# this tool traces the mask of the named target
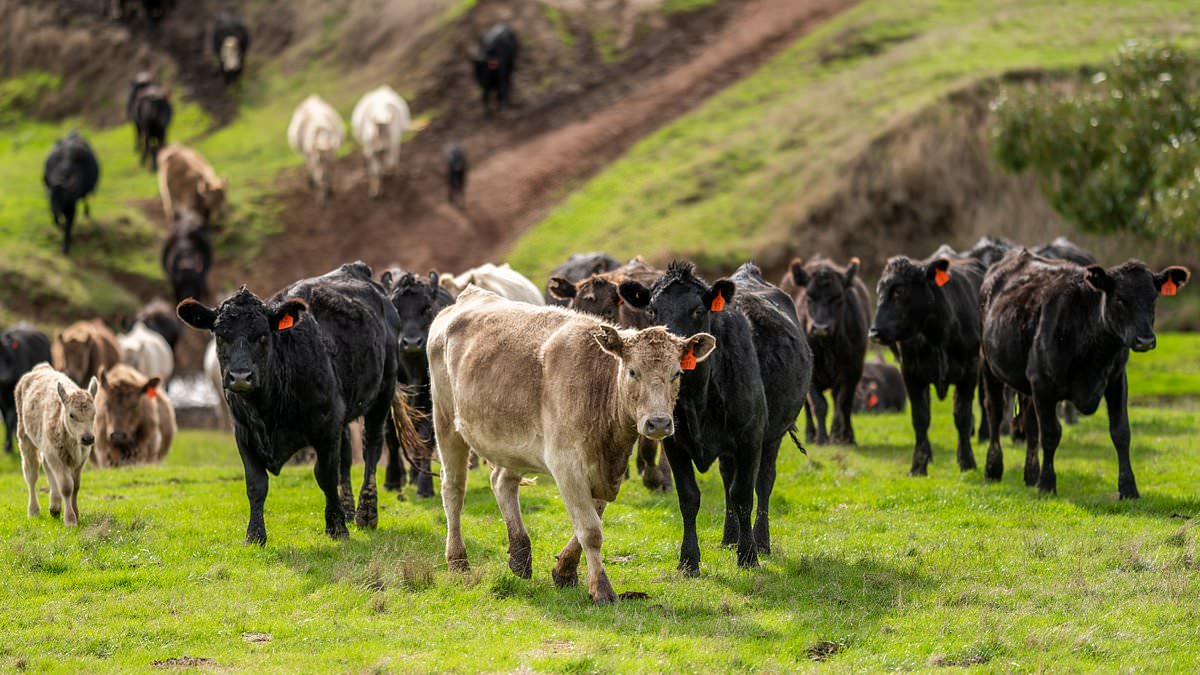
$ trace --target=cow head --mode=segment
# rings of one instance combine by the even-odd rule
[[[93,339],[91,333],[84,330],[79,330],[69,327],[57,337],[56,354],[61,354],[61,360],[56,359],[55,367],[65,374],[73,381],[79,384],[83,383],[92,371]]]
[[[76,388],[69,392],[60,380],[57,385],[57,395],[61,404],[61,424],[70,436],[74,438],[83,446],[87,447],[92,445],[95,440],[94,430],[95,410],[94,400],[99,388],[99,384],[95,377],[92,377],[86,390]]]
[[[670,333],[680,336],[711,332],[712,314],[725,310],[725,305],[732,301],[736,288],[730,279],[721,279],[710,286],[696,274],[693,263],[675,260],[668,268],[665,274],[649,289],[637,281],[628,280],[620,283],[619,292],[622,300],[637,309],[644,309],[655,323],[666,327]]]
[[[205,218],[208,222],[217,222],[223,220],[227,214],[228,206],[226,194],[227,180],[220,177],[211,183],[206,178],[199,178],[196,183],[196,191],[197,195],[204,206]]]
[[[820,260],[806,269],[802,260],[794,259],[790,266],[790,272],[797,287],[804,289],[804,295],[800,305],[807,335],[816,338],[830,337],[836,335],[843,321],[848,297],[852,290],[860,262],[858,258],[852,258],[845,270],[839,269],[828,261]]]
[[[241,48],[240,41],[235,36],[228,36],[222,41],[220,49],[220,59],[223,72],[237,72],[241,70]]]
[[[1087,283],[1101,293],[1100,320],[1108,332],[1118,337],[1126,347],[1139,352],[1149,351],[1156,346],[1156,337],[1154,329],[1155,304],[1159,295],[1172,296],[1190,280],[1190,272],[1186,267],[1170,266],[1155,274],[1143,262],[1133,260],[1116,267],[1106,269],[1099,265],[1088,266],[1085,271]]]
[[[137,442],[137,430],[142,426],[148,408],[147,403],[153,401],[160,393],[161,381],[159,377],[148,378],[133,368],[125,365],[118,365],[109,370],[101,369],[98,375],[99,391],[95,398],[97,411],[108,423],[108,443],[127,456]]]
[[[611,326],[601,325],[593,332],[593,337],[603,350],[618,359],[618,395],[620,408],[636,421],[636,427],[639,434],[652,440],[661,440],[674,432],[673,413],[679,392],[684,363],[697,363],[707,358],[716,346],[716,339],[708,333],[699,333],[686,338],[675,337],[661,327],[648,328],[635,333],[619,331]]]
[[[308,304],[300,298],[291,298],[269,306],[243,286],[239,291],[222,302],[218,308],[210,308],[190,298],[178,304],[177,313],[180,319],[192,327],[211,331],[216,338],[218,359],[224,388],[236,394],[245,395],[253,393],[263,382],[270,366],[273,351],[281,340],[288,339],[290,331],[302,330],[303,315],[308,311]]]
[[[616,322],[619,307],[623,302],[619,294],[619,286],[615,281],[603,276],[592,276],[574,284],[562,277],[552,277],[548,286],[549,294],[556,299],[567,302],[569,308],[601,317],[610,322]]]
[[[419,354],[425,351],[430,325],[435,316],[444,308],[453,303],[453,299],[447,291],[438,285],[438,272],[430,272],[428,279],[423,280],[410,273],[406,273],[393,280],[391,272],[385,272],[383,279],[384,286],[389,289],[389,298],[400,318],[401,327],[399,341],[402,351],[408,354]]]
[[[898,256],[890,259],[885,267],[877,287],[878,306],[874,322],[869,333],[870,339],[883,344],[891,344],[908,339],[919,334],[928,334],[934,327],[929,323],[941,315],[936,311],[942,301],[942,287],[950,278],[950,260],[945,257],[938,257],[928,264],[914,261],[904,256]]]

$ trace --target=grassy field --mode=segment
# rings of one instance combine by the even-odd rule
[[[1194,517],[1200,512],[1200,432],[1195,425],[1200,408],[1200,336],[1163,335],[1157,352],[1134,356],[1131,374],[1134,467],[1144,498],[1135,502],[1115,501],[1116,466],[1103,413],[1067,430],[1059,457],[1059,496],[1044,499],[1020,483],[1018,450],[1007,452],[1010,470],[1000,485],[985,484],[979,473],[959,474],[949,450],[953,434],[948,405],[938,405],[934,419],[935,462],[929,479],[907,479],[912,437],[905,414],[858,418],[860,447],[813,447],[807,459],[789,445],[783,451],[773,513],[775,551],[757,571],[740,570],[719,546],[721,509],[719,478],[714,470],[702,479],[702,577],[688,580],[674,573],[680,527],[674,495],[651,495],[632,481],[606,513],[605,556],[615,589],[646,591],[650,599],[594,608],[583,589],[556,590],[549,577],[554,555],[570,535],[566,514],[549,478],[523,489],[523,508],[534,544],[535,578],[521,581],[507,571],[504,529],[482,470],[472,475],[463,526],[474,570],[465,576],[448,572],[442,559],[444,522],[439,500],[383,500],[378,532],[352,532],[349,543],[332,543],[322,536],[321,497],[308,468],[290,467],[272,482],[266,513],[270,540],[265,548],[241,546],[247,510],[239,461],[229,436],[213,432],[184,432],[164,466],[85,472],[79,529],[70,531],[47,516],[29,521],[17,459],[0,459],[0,554],[8,568],[0,603],[0,671],[66,672],[152,669],[154,663],[190,656],[212,669],[325,672],[530,671],[564,672],[797,671],[825,665],[845,671],[911,669],[974,664],[993,671],[1196,671],[1200,573]]]

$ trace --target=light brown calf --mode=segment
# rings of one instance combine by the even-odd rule
[[[665,329],[620,330],[598,318],[557,307],[541,307],[510,301],[478,288],[469,288],[435,318],[428,337],[435,433],[442,462],[442,492],[448,527],[446,557],[452,570],[469,566],[460,528],[470,450],[492,463],[491,485],[508,529],[510,569],[525,579],[532,575],[530,540],[521,520],[518,488],[523,472],[551,473],[573,522],[575,535],[560,554],[552,576],[559,586],[575,585],[581,548],[587,557],[589,594],[597,604],[615,600],[601,557],[602,530],[601,515],[606,504],[615,499],[625,475],[634,441],[639,434],[659,441],[671,434],[683,360],[690,366],[706,358],[715,347],[715,337],[702,333],[683,339],[668,334]]]
[[[99,318],[94,320],[77,322],[64,329],[53,343],[51,349],[53,366],[68,376],[79,386],[84,386],[103,368],[109,368],[119,363],[119,352],[116,337]]]
[[[163,388],[159,377],[149,378],[130,366],[121,364],[99,373],[99,392],[96,398],[96,448],[92,458],[99,467],[111,467],[131,464],[161,461],[167,454],[176,431],[176,423],[173,407]]]
[[[15,400],[18,412],[17,436],[22,457],[22,466],[29,493],[28,516],[34,517],[40,514],[36,485],[40,466],[45,469],[50,489],[50,513],[56,517],[61,511],[66,526],[75,526],[78,521],[77,497],[80,486],[81,471],[94,443],[95,395],[99,384],[93,377],[87,390],[81,390],[65,375],[42,363],[22,377],[15,388]]]
[[[189,147],[179,144],[171,144],[158,153],[158,183],[165,216],[169,222],[173,220],[177,212],[184,209],[194,212],[206,223],[213,223],[223,218],[226,210],[226,181],[218,176],[201,155]]]

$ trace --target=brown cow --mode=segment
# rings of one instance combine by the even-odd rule
[[[96,447],[91,460],[100,467],[111,467],[129,464],[161,461],[167,454],[176,431],[176,423],[173,407],[162,386],[160,377],[148,377],[130,366],[120,364],[108,370],[101,370],[98,376],[100,388],[96,398]]]
[[[218,177],[213,169],[198,152],[181,144],[171,144],[158,153],[158,179],[160,195],[167,220],[171,221],[182,208],[198,214],[203,222],[212,223],[223,219],[226,209],[226,180]]]
[[[99,319],[88,321],[79,321],[65,328],[58,336],[52,345],[52,361],[55,368],[63,372],[79,386],[83,386],[103,368],[110,368],[119,362],[119,352],[116,337],[108,327]]]
[[[684,367],[694,367],[715,349],[716,339],[704,332],[682,339],[659,327],[638,331],[617,329],[594,317],[556,307],[541,307],[510,301],[478,288],[469,288],[458,297],[457,303],[438,314],[430,328],[428,352],[430,364],[435,434],[442,463],[442,492],[448,527],[446,557],[451,569],[465,570],[468,566],[461,530],[461,515],[468,471],[468,455],[472,449],[492,464],[491,485],[508,528],[510,569],[525,579],[532,575],[530,540],[521,520],[517,487],[524,472],[551,473],[572,520],[575,534],[559,556],[552,576],[559,587],[576,584],[580,550],[587,556],[589,594],[597,604],[616,600],[601,559],[602,511],[618,494],[637,435],[660,440],[674,433],[673,412]]]

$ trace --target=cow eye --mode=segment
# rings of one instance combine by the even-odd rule
[[[638,376],[637,371],[631,368],[628,372],[630,378],[636,380]]]
[[[705,308],[701,306],[693,310],[692,314],[693,318],[699,319],[703,316],[705,312]]]

